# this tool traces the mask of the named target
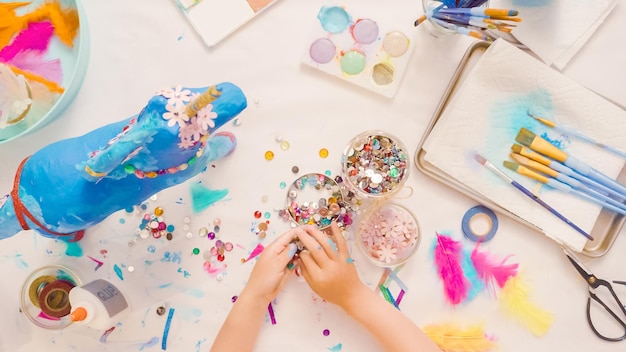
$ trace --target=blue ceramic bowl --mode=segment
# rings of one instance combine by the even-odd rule
[[[13,140],[38,129],[60,116],[74,99],[85,77],[89,56],[89,32],[85,14],[80,0],[59,0],[62,8],[72,7],[78,11],[79,19],[79,30],[74,39],[74,44],[72,48],[62,44],[54,35],[51,41],[46,55],[46,59],[60,59],[63,75],[61,85],[65,90],[54,102],[51,106],[43,107],[34,102],[26,115],[19,121],[0,129],[0,144]],[[32,11],[41,5],[46,0],[34,0],[29,5],[19,8],[16,12],[21,15]]]

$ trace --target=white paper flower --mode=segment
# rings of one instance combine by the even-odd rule
[[[178,123],[178,125],[182,128],[187,124],[185,123],[189,120],[189,116],[185,114],[184,110],[184,106],[173,105],[167,104],[166,107],[167,112],[163,113],[163,119],[168,120],[168,126],[172,127],[173,126]]]
[[[202,128],[206,131],[210,128],[215,128],[215,123],[214,119],[217,118],[217,112],[212,111],[213,105],[209,104],[197,112],[198,122]]]
[[[158,93],[168,99],[168,105],[179,106],[181,107],[185,105],[185,103],[190,101],[191,90],[183,89],[182,85],[178,85],[172,89],[163,89]]]
[[[381,246],[376,252],[377,255],[379,260],[386,263],[390,263],[392,261],[396,259],[396,255],[397,249],[392,246],[391,244],[386,244],[388,245]]]

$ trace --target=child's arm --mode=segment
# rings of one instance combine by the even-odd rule
[[[346,242],[337,226],[333,223],[331,227],[332,241],[327,235],[312,227],[304,227],[305,233],[298,233],[299,239],[307,249],[300,253],[300,259],[298,263],[301,267],[303,276],[314,291],[324,299],[339,306],[370,332],[380,343],[383,348],[388,351],[440,351],[436,344],[412,321],[392,305],[379,296],[360,281],[355,266],[349,257]]]
[[[299,230],[295,229],[286,232],[265,248],[258,259],[246,285],[238,297],[233,307],[221,328],[211,348],[211,352],[226,351],[252,351],[254,347],[270,303],[278,294],[290,276],[290,272],[287,266],[296,251],[296,245],[291,243]]]

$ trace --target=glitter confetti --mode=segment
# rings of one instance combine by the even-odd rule
[[[103,264],[103,262],[95,259],[96,258],[94,258],[90,256],[88,256],[88,258],[97,263],[96,268],[93,270],[95,271],[99,269]]]

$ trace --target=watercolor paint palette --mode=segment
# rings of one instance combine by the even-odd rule
[[[369,17],[376,14],[363,14],[343,6],[321,6],[311,36],[302,59],[304,64],[346,81],[370,90],[387,97],[393,97],[398,89],[402,77],[408,64],[414,45],[411,36],[411,23],[404,25],[398,19],[386,21],[382,18]]]
[[[185,15],[195,30],[207,46],[211,47],[215,45],[267,8],[278,0],[175,0],[178,6]]]

